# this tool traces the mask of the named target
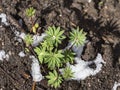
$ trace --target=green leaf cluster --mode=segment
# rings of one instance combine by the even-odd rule
[[[25,42],[27,47],[33,43],[33,39],[31,35],[29,34],[27,34],[24,39]]]
[[[58,67],[62,66],[62,60],[64,56],[65,55],[63,55],[61,50],[56,50],[53,52],[48,53],[47,57],[45,59],[45,63],[49,64],[48,65],[48,69],[49,67],[52,71],[53,70],[57,67],[60,68]]]
[[[61,41],[66,37],[63,35],[64,31],[61,31],[59,26],[58,28],[57,26],[57,29],[54,25],[53,27],[48,27],[48,31],[47,29],[46,32],[47,35],[44,40],[40,45],[40,46],[35,48],[34,50],[38,56],[38,58],[42,64],[45,63],[43,64],[47,64],[48,68],[51,70],[58,68],[60,68],[63,64],[64,57],[63,52],[62,50],[58,50],[58,44],[61,44]]]
[[[46,30],[47,35],[46,40],[57,47],[59,43],[60,45],[61,43],[61,41],[66,38],[65,37],[64,34],[63,36],[64,31],[61,31],[59,26],[58,28],[57,26],[57,29],[54,25],[53,27],[48,27],[48,30]]]
[[[66,49],[59,49],[59,45],[61,45],[63,40],[67,37],[64,35],[64,31],[59,27],[51,26],[53,27],[47,27],[49,28],[45,31],[47,35],[46,37],[45,37],[43,42],[41,42],[39,47],[35,47],[34,50],[37,55],[40,62],[40,63],[45,65],[45,67],[46,65],[49,71],[50,69],[49,75],[46,76],[46,77],[48,80],[48,84],[51,85],[51,86],[56,88],[60,86],[61,82],[65,79],[65,80],[70,79],[73,75],[73,71],[72,73],[71,68],[66,66],[66,63],[72,63],[74,62],[74,58],[75,54],[71,49],[72,48]],[[71,42],[75,45],[80,45],[84,44],[84,43],[86,39],[86,33],[83,32],[83,30],[79,30],[79,28],[75,29],[74,28],[72,32],[70,32],[70,41]],[[66,69],[64,69],[62,75],[59,71],[60,67],[61,68],[65,67],[67,67],[65,68]]]
[[[66,49],[63,53],[64,57],[64,63],[69,63],[67,62],[72,63],[73,63],[75,54],[75,53],[71,51],[73,50],[70,50]]]
[[[64,79],[67,80],[73,77],[73,73],[70,67],[66,67],[63,71],[63,75],[62,73]]]
[[[61,76],[59,75],[58,74],[56,70],[52,71],[54,72],[49,72],[49,76],[48,74],[46,77],[48,80],[48,84],[55,88],[60,87],[60,83],[61,84],[63,80]]]
[[[82,29],[80,30],[78,26],[77,29],[73,29],[71,33],[70,31],[70,42],[71,42],[75,45],[77,46],[82,45],[83,45],[86,39],[86,33],[82,31],[84,30]]]
[[[26,15],[29,17],[31,17],[35,14],[36,10],[32,7],[26,9]]]

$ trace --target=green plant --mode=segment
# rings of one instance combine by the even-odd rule
[[[41,64],[42,62],[43,64],[43,61],[45,57],[47,54],[47,53],[44,48],[40,47],[36,47],[34,50],[38,56],[38,58]]]
[[[65,36],[63,35],[64,31],[60,31],[60,27],[57,27],[57,29],[54,25],[53,27],[48,27],[48,30],[46,30],[46,34],[47,34],[46,40],[52,44],[55,44],[53,45],[58,46],[58,44],[61,44],[61,42],[64,38],[65,40]]]
[[[46,77],[48,80],[48,84],[52,86],[53,87],[58,88],[56,87],[60,87],[60,85],[62,82],[63,81],[61,76],[59,75],[58,74],[56,70],[52,71],[54,72],[49,72],[49,76],[48,74]]]
[[[33,43],[33,39],[31,35],[29,34],[27,34],[24,39],[25,43],[27,47]]]
[[[86,39],[86,33],[82,31],[84,30],[82,29],[80,30],[78,26],[77,29],[73,29],[71,33],[70,31],[70,42],[71,42],[75,45],[77,46],[82,45],[83,45]]]
[[[48,65],[48,69],[49,68],[52,70],[56,69],[54,68],[58,68],[62,65],[62,61],[64,56],[62,53],[62,50],[56,50],[53,52],[49,52],[46,58],[45,59],[45,63],[49,64]]]
[[[46,77],[48,80],[48,84],[51,85],[51,86],[56,88],[60,86],[60,85],[63,80],[63,79],[67,80],[71,78],[73,75],[73,73],[70,67],[67,67],[66,63],[70,63],[73,64],[74,60],[75,53],[73,52],[71,48],[67,49],[63,49],[65,50],[59,48],[59,45],[61,45],[63,40],[67,37],[65,36],[64,35],[64,31],[61,30],[60,27],[57,27],[57,28],[54,26],[50,27],[47,27],[49,28],[45,31],[47,35],[44,39],[43,42],[41,42],[39,47],[35,47],[34,50],[37,55],[40,62],[40,63],[44,65],[47,70],[50,70],[49,75],[46,76]],[[86,33],[84,33],[82,29],[76,28],[78,29],[73,29],[72,33],[71,31],[70,34],[70,42],[74,43],[73,44],[71,47],[75,45],[78,46],[84,44],[86,37]],[[65,67],[65,68],[61,74],[59,71],[59,69],[64,67]]]
[[[75,54],[75,53],[71,51],[73,50],[70,50],[66,49],[63,53],[64,57],[64,62],[66,63],[70,62],[68,63],[73,63]]]
[[[26,9],[26,15],[29,17],[31,17],[35,14],[36,10],[32,7]]]
[[[69,79],[73,77],[73,72],[72,72],[70,67],[66,67],[63,71],[63,75],[62,73],[64,79],[68,80]]]

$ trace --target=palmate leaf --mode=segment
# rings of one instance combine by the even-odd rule
[[[40,47],[36,47],[34,50],[38,56],[38,58],[41,64],[42,62],[43,64],[43,61],[45,57],[46,55],[47,57],[47,53],[44,48]]]
[[[33,43],[33,39],[31,35],[29,34],[27,34],[24,39],[24,40],[26,44],[26,46],[28,46]]]
[[[43,48],[48,51],[52,51],[54,47],[53,48],[53,44],[50,43],[45,40],[43,40],[45,41],[41,43],[42,47]]]
[[[63,53],[64,57],[64,63],[70,62],[68,63],[73,63],[74,59],[75,53],[74,53],[70,50],[66,49]]]
[[[45,39],[48,41],[46,42],[49,42],[54,45],[57,46],[59,45],[57,44],[61,44],[61,42],[64,38],[65,40],[65,36],[63,35],[64,31],[61,31],[59,26],[58,28],[57,26],[57,28],[54,26],[50,27],[48,27],[48,30],[46,30],[47,35]]]
[[[73,73],[70,67],[66,67],[63,71],[63,75],[62,73],[64,79],[68,80],[69,79],[73,77]]]
[[[31,17],[35,14],[36,10],[32,7],[26,9],[26,15],[29,17]]]
[[[62,51],[60,50],[56,50],[53,52],[48,53],[45,59],[45,63],[49,64],[48,65],[48,69],[49,68],[52,70],[56,68],[57,66],[59,68],[62,64],[62,60],[64,56],[63,54],[62,56]]]
[[[83,45],[85,43],[86,37],[86,33],[82,31],[84,30],[82,29],[80,30],[78,26],[77,29],[73,29],[71,33],[70,31],[70,42],[74,43],[74,45],[79,46],[79,45]]]
[[[48,85],[50,85],[55,88],[59,87],[62,82],[62,77],[58,75],[57,71],[55,69],[53,72],[49,72],[49,76],[48,74],[46,77],[48,80]]]

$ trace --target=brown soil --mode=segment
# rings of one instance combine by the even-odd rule
[[[0,0],[0,12],[3,12],[7,14],[8,21],[10,22],[10,26],[8,27],[4,26],[0,27],[0,50],[4,49],[6,52],[10,54],[10,58],[9,61],[4,60],[3,62],[0,62],[0,90],[32,90],[32,83],[33,83],[31,75],[31,60],[28,59],[29,55],[23,58],[19,58],[18,54],[21,50],[24,51],[24,45],[23,43],[19,43],[13,39],[15,35],[14,35],[11,29],[13,29],[11,27],[17,28],[20,32],[22,27],[27,32],[29,32],[31,25],[30,20],[26,17],[25,13],[25,9],[31,6],[35,8],[36,10],[36,16],[32,19],[37,21],[40,25],[39,29],[39,33],[44,32],[47,27],[52,25],[59,26],[65,30],[65,34],[68,35],[67,34],[71,29],[71,28],[79,26],[79,27],[83,28],[86,33],[87,31],[87,38],[90,42],[85,46],[84,51],[81,57],[85,60],[93,60],[98,52],[101,53],[106,63],[103,67],[101,72],[94,76],[88,77],[88,78],[84,80],[79,82],[75,81],[66,81],[56,90],[111,90],[113,86],[115,81],[120,83],[120,26],[119,28],[120,22],[120,0],[92,0],[91,3],[88,3],[87,0]],[[54,90],[54,89],[47,86],[46,80],[42,80],[41,82],[37,83],[36,84],[35,90]],[[24,22],[22,26],[18,25],[18,23],[20,19]],[[28,78],[25,76],[28,75]],[[117,89],[120,90],[120,88]]]

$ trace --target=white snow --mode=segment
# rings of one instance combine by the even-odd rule
[[[20,51],[18,55],[21,57],[25,57],[26,56],[24,52],[22,50],[21,53]]]
[[[23,39],[24,39],[26,35],[23,31],[22,33],[20,33],[18,37],[22,38]]]
[[[43,40],[46,35],[46,33],[42,33],[41,36],[37,35],[34,35],[33,38],[33,42],[32,46],[37,47],[35,46],[39,45],[40,42],[43,41]]]
[[[78,46],[73,46],[72,49],[77,55],[77,57],[80,57],[83,51],[84,45],[80,46],[76,47]]]
[[[5,24],[5,25],[9,25],[7,21],[6,14],[2,13],[0,15],[1,20],[2,18],[1,22]]]
[[[77,55],[77,57],[80,57],[83,51],[83,49],[86,43],[90,43],[89,42],[87,39],[83,45],[75,46],[75,44],[72,48],[72,49]]]
[[[78,47],[74,45],[73,47],[72,44],[73,43],[69,43],[65,49],[63,50],[69,49],[72,45],[72,50],[76,53],[77,57],[80,57],[82,53],[84,46],[85,45],[79,46]]]
[[[15,33],[16,37],[18,37],[22,39],[24,39],[26,35],[24,32],[21,32],[21,33],[17,31],[13,32]]]
[[[116,82],[115,82],[113,87],[112,90],[117,90],[117,87],[120,86],[120,83]]]
[[[4,50],[0,50],[0,61],[3,61],[4,59],[8,60],[9,59],[9,55],[7,54],[6,53]]]
[[[73,73],[74,71],[73,78],[70,79],[76,80],[80,81],[78,80],[83,80],[89,76],[91,75],[95,75],[99,72],[100,72],[102,67],[102,63],[105,63],[103,59],[102,58],[101,54],[98,54],[95,60],[93,61],[85,61],[78,57],[75,58],[75,62],[78,64],[72,65],[69,64],[68,67],[69,65],[72,71]],[[89,67],[89,66],[91,63],[95,63],[96,65],[96,69],[95,70]]]
[[[67,66],[69,66],[74,74],[73,73],[73,78],[70,79],[77,80],[79,80],[77,81],[82,80],[83,80],[89,76],[94,75],[95,75],[101,71],[102,69],[103,64],[105,64],[104,60],[102,58],[101,54],[97,53],[99,54],[97,55],[95,60],[91,61],[86,61],[81,59],[81,55],[83,51],[84,45],[80,46],[76,47],[78,46],[74,46],[73,45],[72,50],[76,53],[77,57],[75,57],[75,60],[76,64],[74,65],[70,65],[72,64],[67,63]],[[96,66],[96,68],[94,69],[89,67],[93,62]],[[72,44],[70,42],[67,47],[64,49],[66,49],[70,48]],[[64,69],[60,69],[61,74],[63,70]],[[88,41],[84,42],[87,43],[88,43]]]
[[[45,33],[42,33],[40,37],[40,35],[33,35],[33,41],[32,46],[35,47],[39,45],[42,40],[43,42],[43,40],[46,35]],[[21,32],[21,33],[16,30],[15,30],[14,34],[16,35],[15,40],[19,41],[17,42],[22,42],[22,38],[24,41],[24,39],[26,35],[24,32]]]
[[[30,56],[30,57],[32,60],[32,68],[31,66],[32,73],[33,81],[38,82],[42,80],[43,78],[43,77],[41,73],[40,66],[38,61],[34,56]]]
[[[24,39],[26,35],[24,32],[22,32],[20,33],[19,31],[15,30],[14,33],[16,37],[14,39],[18,41],[18,42],[22,42],[22,39]]]
[[[88,0],[88,3],[91,3],[92,0]]]

